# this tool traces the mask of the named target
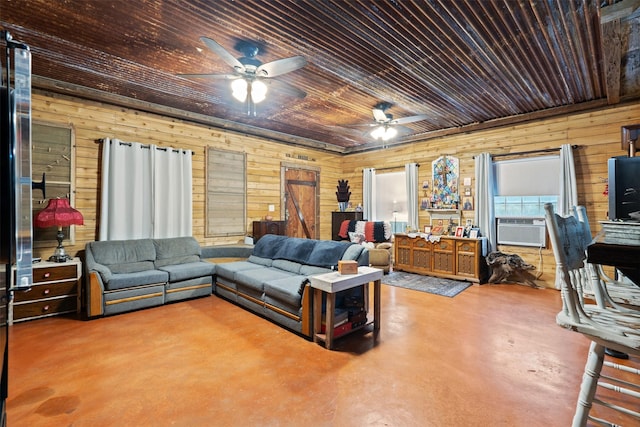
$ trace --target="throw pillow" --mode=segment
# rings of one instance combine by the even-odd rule
[[[365,242],[365,238],[364,234],[353,232],[349,232],[349,237],[351,242],[359,244]]]

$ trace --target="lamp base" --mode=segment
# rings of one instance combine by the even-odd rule
[[[72,259],[73,258],[65,254],[61,256],[53,255],[47,260],[50,262],[57,262],[59,263],[66,262]]]
[[[49,259],[50,262],[56,262],[60,263],[65,262],[73,258],[66,254],[65,250],[62,244],[62,242],[64,235],[61,226],[58,231],[57,237],[58,245],[56,248],[54,253]]]

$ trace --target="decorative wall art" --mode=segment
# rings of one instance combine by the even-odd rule
[[[444,155],[432,162],[432,195],[431,200],[432,208],[439,209],[450,208],[458,209],[459,199],[458,187],[459,169],[459,162],[458,158]]]

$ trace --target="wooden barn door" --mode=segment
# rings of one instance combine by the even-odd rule
[[[296,237],[316,239],[319,238],[319,229],[318,225],[319,217],[319,170],[305,169],[298,166],[282,165],[282,172],[283,177],[282,181],[283,185],[282,189],[284,212],[284,217],[287,222],[285,235],[292,237]]]

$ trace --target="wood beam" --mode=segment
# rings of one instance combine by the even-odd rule
[[[634,32],[640,18],[640,0],[623,0],[623,1],[601,8],[600,14],[601,43],[603,62],[603,71],[605,79],[607,98],[610,105],[619,103],[621,98],[636,95],[636,86],[635,81],[640,70],[633,66],[638,53],[634,51]]]
[[[601,25],[602,45],[603,65],[605,78],[607,99],[609,104],[616,104],[620,102],[620,89],[621,85],[620,81],[621,69],[621,27],[619,19],[615,19]]]

